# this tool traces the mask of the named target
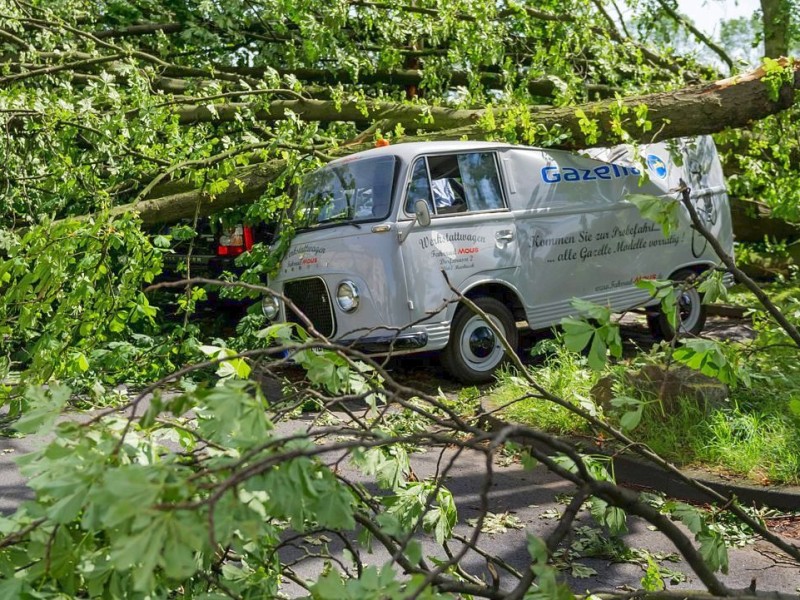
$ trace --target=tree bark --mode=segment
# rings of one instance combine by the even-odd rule
[[[785,59],[781,61],[791,74],[791,84],[785,83],[778,91],[777,97],[771,97],[763,79],[764,69],[705,85],[689,87],[681,90],[627,98],[621,101],[631,142],[645,143],[680,137],[715,133],[731,127],[740,127],[791,107],[796,90],[800,88],[800,62]],[[343,105],[341,113],[330,103],[322,101],[279,101],[280,110],[264,109],[263,117],[278,120],[289,105],[303,118],[324,121],[359,120],[377,120],[383,130],[392,130],[398,123],[410,132],[423,129],[422,135],[408,136],[396,141],[427,141],[461,139],[493,139],[497,134],[480,121],[486,114],[485,110],[460,110],[397,104],[372,105],[368,117],[353,112],[354,107]],[[115,211],[137,210],[146,223],[168,222],[193,215],[199,203],[201,214],[208,214],[224,207],[247,203],[260,195],[283,167],[281,161],[271,161],[236,174],[235,178],[244,183],[241,192],[232,180],[227,191],[212,199],[199,190],[159,196],[159,188],[155,188],[149,199],[138,204],[118,207]],[[620,139],[612,130],[613,111],[619,111],[616,102],[600,102],[579,105],[587,118],[594,121],[597,129],[595,137],[584,134],[575,107],[534,107],[530,112],[530,122],[570,133],[570,137],[552,147],[572,150],[619,143]],[[647,118],[653,125],[648,131],[635,126],[634,110],[641,105],[647,105]],[[189,107],[182,118],[187,123],[210,118],[197,107]],[[341,156],[367,148],[366,143],[340,147],[332,155]],[[433,123],[421,123],[420,116],[429,109]],[[494,115],[496,120],[502,120],[504,114],[500,110]],[[223,104],[217,113],[228,115]],[[518,134],[522,137],[527,133],[520,126]]]
[[[789,55],[788,43],[789,39],[788,33],[790,21],[790,8],[788,0],[760,0],[764,33],[764,52],[766,57],[775,58]]]
[[[267,188],[270,182],[277,178],[286,166],[286,160],[276,159],[247,167],[237,172],[236,177],[231,179],[230,184],[226,190],[216,196],[212,196],[201,189],[197,189],[148,198],[135,203],[117,206],[110,211],[112,215],[137,212],[144,225],[150,225],[175,222],[181,219],[192,217],[197,213],[200,217],[209,215],[230,207],[250,203],[257,199]],[[165,184],[164,188],[169,188],[171,184]]]
[[[621,103],[627,117],[626,125],[634,141],[647,142],[678,137],[714,133],[727,128],[737,128],[786,109],[793,103],[795,89],[800,88],[800,62],[784,60],[783,64],[792,71],[792,85],[783,85],[777,99],[772,99],[762,79],[763,69],[709,84],[688,87],[680,90],[625,98]],[[213,110],[205,106],[187,106],[176,111],[182,124],[215,121],[232,121],[242,109],[254,110],[256,119],[271,121],[285,119],[285,111],[290,110],[304,119],[323,122],[348,121],[364,124],[377,119],[383,121],[391,128],[400,123],[407,131],[439,132],[457,137],[465,135],[472,139],[486,139],[491,133],[480,122],[486,115],[486,109],[474,110],[394,103],[368,103],[366,111],[354,103],[344,103],[337,109],[333,102],[319,100],[278,100],[267,104],[226,103],[214,105]],[[588,118],[595,120],[599,128],[597,139],[589,139],[582,131],[575,107],[551,107],[541,104],[530,109],[531,121],[550,127],[559,127],[571,133],[571,138],[556,146],[568,150],[619,143],[619,139],[613,131],[611,116],[617,102],[599,101],[579,106]],[[647,106],[647,119],[653,124],[650,130],[636,132],[634,124],[634,110],[642,104]],[[495,108],[495,120],[502,120],[507,114]]]
[[[800,238],[800,225],[788,222],[771,217],[771,211],[765,204],[756,201],[731,198],[730,204],[733,229],[737,241],[744,242],[763,242],[765,237],[771,240],[780,240],[793,241]]]

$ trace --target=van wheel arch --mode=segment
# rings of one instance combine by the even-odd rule
[[[483,297],[490,297],[496,299],[504,304],[511,312],[516,321],[520,321],[527,320],[524,306],[515,290],[501,283],[494,282],[480,284],[467,290],[463,295],[473,301],[478,298]]]

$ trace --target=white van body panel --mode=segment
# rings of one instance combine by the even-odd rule
[[[679,226],[665,238],[660,226],[642,217],[635,205],[625,199],[630,194],[647,194],[678,202],[681,180],[691,188],[691,198],[708,227],[730,254],[733,250],[733,234],[721,166],[710,136],[641,146],[594,149],[581,154],[484,142],[437,142],[402,144],[371,150],[330,163],[331,168],[370,158],[390,156],[396,160],[389,213],[382,217],[299,231],[270,286],[326,320],[323,334],[337,341],[360,343],[365,350],[402,352],[441,349],[448,343],[450,327],[457,305],[452,287],[462,293],[485,293],[499,297],[535,330],[557,325],[563,317],[574,314],[572,298],[583,298],[619,311],[652,303],[647,293],[634,285],[641,278],[664,279],[683,268],[704,269],[720,262],[703,238],[692,230],[686,208],[678,207]],[[460,166],[462,177],[453,187],[472,185],[463,195],[493,195],[476,210],[452,213],[434,206],[430,225],[424,228],[413,220],[413,170],[427,168],[431,183],[433,170],[450,164]],[[355,283],[361,300],[358,308],[349,314],[337,306],[336,290],[343,281]],[[466,178],[466,168],[473,169],[473,179]]]

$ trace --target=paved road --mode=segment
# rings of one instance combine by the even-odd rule
[[[517,569],[524,569],[527,564],[526,538],[528,534],[544,537],[556,526],[556,520],[576,488],[540,467],[527,471],[516,461],[499,460],[494,462],[494,473],[490,496],[490,511],[496,514],[508,513],[517,519],[522,529],[509,528],[503,533],[482,535],[479,545],[491,555],[499,557]],[[791,563],[762,541],[755,541],[742,548],[733,548],[729,551],[730,563],[729,575],[720,577],[731,588],[747,588],[755,578],[758,591],[779,591],[794,594],[800,585],[800,565]],[[485,477],[484,458],[481,453],[466,451],[455,462],[446,484],[455,497],[460,521],[456,531],[467,538],[474,531],[468,522],[478,516],[480,509],[479,491]],[[644,574],[642,566],[610,557],[577,558],[575,572],[581,572],[580,566],[588,567],[596,572],[594,576],[582,578],[572,576],[570,567],[561,573],[576,592],[623,590],[640,587],[640,581]],[[628,523],[629,532],[619,539],[635,553],[642,549],[661,556],[673,555],[677,559],[675,546],[662,534],[651,530],[648,523],[638,518],[629,518]],[[419,478],[430,477],[453,457],[455,449],[438,449],[415,455],[412,462],[413,469]],[[603,540],[609,540],[607,533],[599,533],[597,525],[587,511],[582,511],[574,530],[564,547],[599,534]],[[671,585],[667,589],[697,589],[703,586],[684,561],[672,562],[666,559],[661,565],[685,576],[685,581]],[[462,562],[468,570],[489,579],[485,559],[471,551]],[[322,568],[322,561],[309,561],[298,570],[303,576],[312,577]],[[444,558],[442,550],[431,539],[423,541],[424,553]],[[374,555],[365,559],[367,563],[380,564],[389,556],[378,549]],[[514,580],[500,571],[502,588],[512,588]],[[360,478],[350,470],[345,470],[352,478]],[[307,548],[312,552],[316,546],[312,544]],[[292,559],[299,554],[285,555]],[[791,541],[800,545],[800,539]]]

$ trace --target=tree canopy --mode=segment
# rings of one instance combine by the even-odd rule
[[[792,105],[797,80],[795,63],[769,62],[753,74],[712,84],[737,68],[726,52],[678,15],[667,0],[622,17],[614,3],[581,1],[540,3],[535,8],[516,4],[457,3],[394,5],[369,2],[299,3],[235,1],[221,4],[202,2],[128,2],[86,3],[70,2],[5,2],[2,17],[4,73],[1,79],[6,161],[3,219],[12,226],[100,211],[123,204],[149,215],[144,199],[167,196],[175,209],[153,216],[152,220],[171,220],[194,213],[189,204],[227,197],[219,205],[258,200],[252,215],[272,210],[288,178],[306,169],[334,154],[350,152],[379,135],[395,139],[483,137],[537,145],[576,148],[632,140],[651,140],[744,127]],[[655,30],[683,27],[714,51],[729,72],[723,73],[665,45],[650,43]],[[763,13],[773,31],[790,21],[775,10]]]

